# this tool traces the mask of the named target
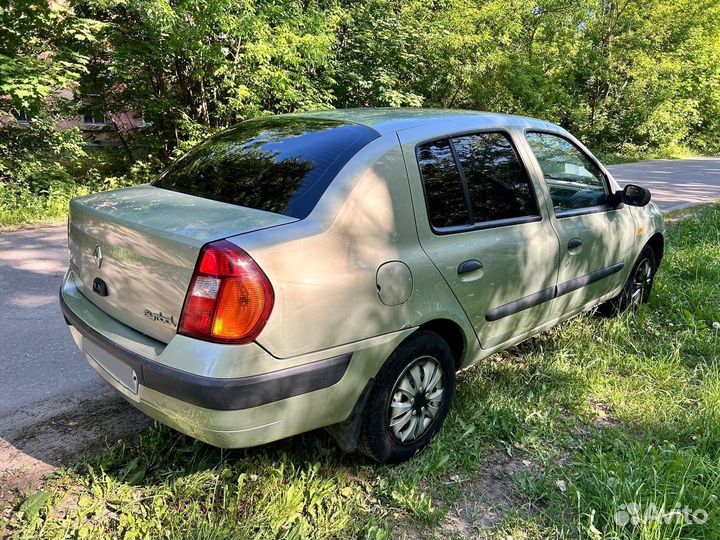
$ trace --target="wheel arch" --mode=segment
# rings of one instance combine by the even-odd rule
[[[665,252],[665,241],[664,237],[661,232],[656,233],[647,241],[646,245],[650,246],[653,250],[655,255],[656,268],[659,268],[661,262],[664,256]]]
[[[462,328],[455,322],[449,319],[439,318],[422,323],[417,329],[427,330],[435,333],[445,340],[452,352],[457,371],[463,367],[465,358],[468,351],[468,345],[466,336]]]
[[[459,323],[447,318],[437,318],[420,323],[414,331],[404,338],[402,342],[396,346],[395,350],[418,334],[417,330],[426,330],[436,334],[447,343],[451,350],[456,370],[460,370],[464,365],[469,354],[473,353],[473,342],[467,337]],[[374,387],[378,373],[367,381],[365,388],[356,402],[349,417],[343,422],[325,427],[325,429],[345,452],[353,452],[357,450],[361,424],[365,409],[368,404],[368,398]],[[389,357],[384,360],[379,370],[385,366]]]

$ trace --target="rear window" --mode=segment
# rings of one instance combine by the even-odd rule
[[[279,116],[246,121],[203,142],[159,177],[153,184],[157,187],[200,197],[303,219],[310,213],[338,172],[361,148],[379,136],[377,132],[365,126],[333,120],[303,117]]]

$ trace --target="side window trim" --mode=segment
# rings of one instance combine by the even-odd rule
[[[456,168],[458,171],[465,198],[466,207],[469,218],[469,225],[473,225],[475,223],[475,219],[468,183],[462,165],[460,161],[453,141],[453,137],[449,136],[446,140],[447,140]]]
[[[414,148],[414,160],[417,165],[424,202],[425,212],[431,231],[435,234],[448,234],[445,232],[440,232],[453,229],[469,227],[472,224],[454,226],[440,227],[434,226],[431,219],[430,206],[425,179],[420,162],[418,151],[421,146],[434,143],[447,142],[453,156],[453,161],[458,172],[458,176],[461,180],[461,186],[463,190],[465,205],[465,212],[468,217],[468,221],[471,222],[471,207],[469,203],[469,193],[459,169],[459,164],[456,158],[456,154],[450,140],[449,136],[435,137],[423,140],[417,143]]]
[[[527,216],[487,221],[463,226],[437,227],[430,226],[435,235],[441,235],[454,234],[481,230],[490,229],[536,222],[542,221],[542,216],[538,215]]]
[[[438,137],[434,137],[418,141],[414,147],[414,157],[417,165],[422,187],[426,214],[431,231],[436,235],[445,235],[510,226],[542,221],[543,219],[540,203],[529,169],[518,149],[512,134],[507,129],[500,127],[477,129],[451,133]],[[513,218],[493,220],[475,223],[473,214],[468,185],[452,139],[466,136],[470,136],[485,133],[499,133],[507,138],[525,174],[531,194],[534,200],[538,214]],[[465,197],[466,209],[470,222],[466,225],[442,227],[435,227],[430,219],[429,203],[423,175],[418,158],[418,150],[422,145],[441,141],[447,141],[451,150],[460,178]]]
[[[555,218],[560,219],[570,217],[575,217],[590,214],[603,212],[607,212],[615,210],[619,208],[619,206],[615,206],[608,204],[600,205],[583,208],[575,209],[568,209],[560,211],[555,213]]]
[[[530,127],[523,130],[523,135],[530,151],[536,161],[538,161],[538,169],[547,188],[547,181],[537,158],[527,139],[527,135],[531,133],[545,134],[557,137],[566,141],[570,144],[584,157],[597,168],[601,175],[601,181],[607,196],[612,196],[613,192],[607,175],[598,161],[565,135],[551,130]],[[553,213],[557,219],[572,217],[595,213],[612,211],[622,208],[622,205],[615,206],[607,204],[582,208],[562,210],[558,212],[552,207]]]

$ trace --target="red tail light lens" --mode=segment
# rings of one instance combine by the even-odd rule
[[[274,291],[266,275],[247,253],[230,242],[222,240],[203,247],[185,302],[180,321],[178,333],[211,341],[230,343],[247,343],[255,340],[268,320],[274,304]]]

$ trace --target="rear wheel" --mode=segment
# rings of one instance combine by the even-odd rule
[[[654,251],[651,246],[646,246],[642,251],[635,264],[621,293],[616,297],[601,305],[599,309],[604,315],[617,315],[629,309],[635,310],[642,304],[648,302],[651,292],[656,270],[656,260]]]
[[[450,347],[441,337],[431,331],[419,330],[396,349],[378,375],[365,408],[358,447],[369,457],[384,463],[398,463],[409,459],[425,448],[440,429],[447,415],[454,396],[455,376],[455,363]]]

